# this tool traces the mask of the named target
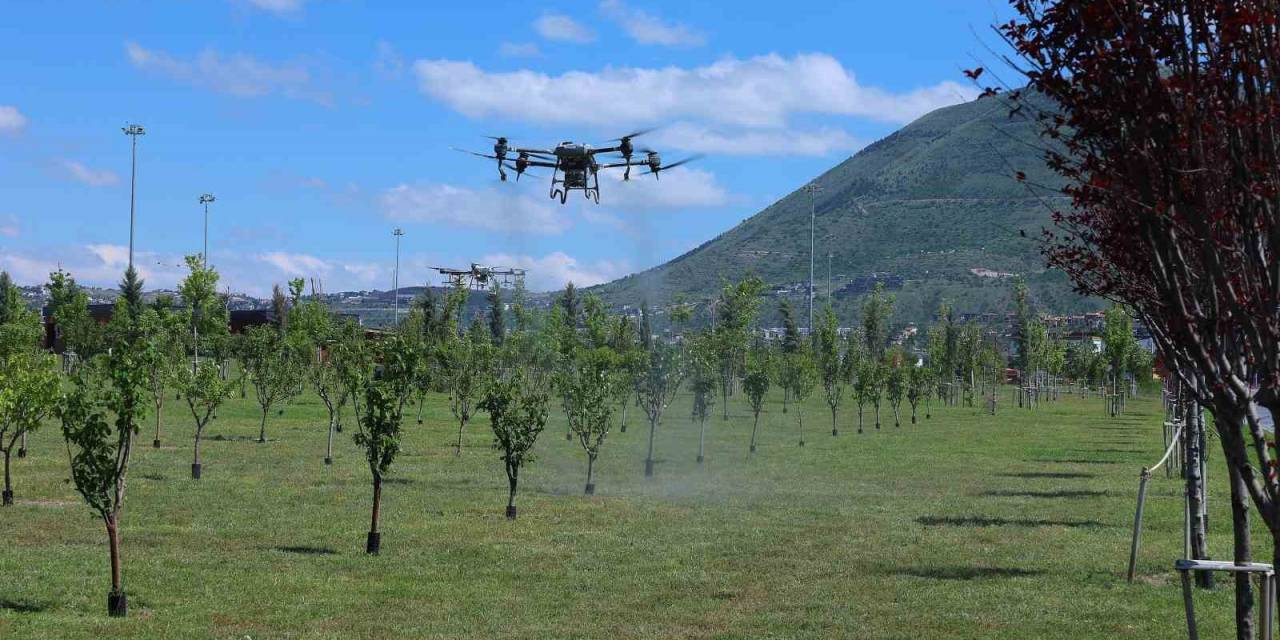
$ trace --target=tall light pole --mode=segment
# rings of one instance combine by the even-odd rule
[[[399,316],[399,293],[398,278],[400,247],[400,239],[404,234],[403,230],[398,227],[393,230],[393,236],[395,236],[396,255],[395,262],[395,268],[393,278],[395,312],[394,321],[395,326],[398,326]]]
[[[813,322],[814,284],[814,261],[815,239],[815,195],[822,191],[822,187],[814,182],[804,185],[803,190],[808,193],[811,207],[810,260],[810,274],[808,292],[808,331],[812,336]]]
[[[828,260],[827,289],[826,295],[828,304],[832,304],[831,297],[831,263],[833,255],[829,250],[827,256]]]
[[[211,194],[206,193],[199,197],[199,203],[203,205],[204,211],[204,234],[203,251],[202,255],[203,259],[203,265],[207,270],[208,264],[208,208],[210,203],[214,202],[217,199]]]
[[[144,128],[137,124],[127,124],[121,131],[132,138],[131,167],[130,217],[129,247],[128,260],[129,268],[133,267],[134,245],[135,211],[136,171],[136,159],[137,137],[145,134]]]

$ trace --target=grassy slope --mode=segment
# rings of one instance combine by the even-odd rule
[[[646,637],[1072,638],[1175,637],[1181,628],[1180,594],[1169,567],[1181,549],[1178,483],[1159,475],[1152,483],[1139,584],[1122,582],[1138,469],[1159,456],[1158,405],[1138,401],[1130,415],[1114,421],[1102,417],[1097,401],[1065,400],[1034,413],[1007,409],[994,419],[963,408],[938,410],[929,422],[857,436],[845,411],[839,438],[829,436],[829,419],[818,393],[807,407],[808,447],[796,447],[795,410],[785,416],[776,403],[763,418],[761,450],[753,461],[745,457],[749,415],[737,398],[730,423],[710,421],[709,460],[701,470],[694,462],[698,430],[687,420],[688,396],[678,400],[658,435],[659,467],[654,481],[641,477],[645,434],[634,411],[628,433],[612,435],[603,450],[596,498],[581,497],[585,461],[557,418],[538,444],[540,459],[527,472],[516,523],[504,521],[505,481],[482,415],[467,431],[461,459],[450,452],[455,427],[440,396],[430,398],[425,426],[412,424],[393,482],[385,489],[383,554],[369,558],[362,552],[369,505],[368,471],[344,433],[332,468],[323,467],[322,407],[310,396],[269,422],[270,444],[256,444],[256,405],[237,399],[214,425],[205,452],[204,481],[188,480],[190,423],[174,413],[161,451],[144,448],[136,456],[124,520],[125,572],[132,617],[106,619],[107,561],[104,532],[67,484],[65,451],[52,424],[32,439],[33,456],[15,463],[18,505],[0,511],[0,638],[75,638]],[[1211,546],[1217,557],[1229,557],[1229,520],[1220,464],[1214,456]],[[1221,637],[1229,629],[1230,589],[1199,596],[1204,636]],[[1044,473],[1080,474],[1069,478],[1038,477]]]
[[[1005,311],[1010,286],[971,275],[968,269],[979,268],[1026,274],[1040,305],[1057,312],[1095,308],[1096,303],[1075,296],[1062,274],[1045,270],[1035,239],[1050,220],[1046,204],[1011,177],[1016,169],[1024,171],[1033,185],[1060,185],[1041,160],[1035,125],[1023,117],[1010,119],[1004,102],[984,100],[936,110],[867,148],[815,179],[825,189],[816,199],[817,274],[819,294],[824,290],[826,274],[825,253],[833,252],[832,273],[852,277],[874,272],[893,272],[907,277],[907,285],[899,294],[899,318],[917,322],[928,319],[941,299],[948,299],[962,312]],[[659,267],[598,287],[597,291],[611,302],[637,304],[642,298],[660,304],[679,291],[694,299],[715,293],[722,279],[754,272],[770,283],[800,282],[809,278],[809,196],[798,190],[696,249]],[[847,301],[837,305],[845,317],[857,318],[858,303]]]

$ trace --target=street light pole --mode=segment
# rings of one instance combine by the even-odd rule
[[[145,134],[145,130],[141,125],[129,124],[121,131],[132,138],[131,165],[130,219],[129,244],[128,263],[131,269],[133,265],[134,247],[135,209],[136,175],[136,159],[137,137]]]
[[[203,265],[207,270],[208,266],[208,208],[210,203],[214,202],[217,199],[211,194],[206,193],[200,196],[199,203],[203,205],[204,209],[204,232],[203,251],[202,255],[203,261]]]
[[[815,195],[822,191],[822,187],[815,183],[809,183],[802,188],[807,194],[808,192],[811,208],[810,251],[810,274],[808,292],[808,331],[812,336],[813,324],[814,282],[814,261],[815,239]]]
[[[395,236],[396,253],[395,264],[395,268],[393,276],[394,296],[395,311],[394,322],[395,326],[398,326],[399,320],[399,292],[398,279],[400,248],[400,239],[404,234],[403,230],[398,227],[393,230],[393,236]]]

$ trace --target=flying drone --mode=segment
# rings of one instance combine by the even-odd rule
[[[434,267],[434,269],[447,278],[451,286],[466,287],[473,289],[486,289],[491,281],[496,281],[500,286],[508,286],[517,281],[522,280],[526,273],[525,269],[517,268],[488,266],[472,263],[468,269],[459,269],[444,267]]]
[[[501,181],[507,181],[507,169],[515,171],[517,181],[531,166],[553,169],[549,197],[566,203],[569,191],[581,190],[587,198],[599,204],[599,190],[598,173],[600,169],[624,168],[623,180],[629,180],[632,167],[644,168],[642,175],[652,174],[656,180],[661,172],[684,164],[700,157],[694,156],[669,164],[664,165],[658,152],[650,149],[636,149],[631,140],[652,130],[642,130],[611,140],[611,146],[595,147],[588,144],[564,141],[551,150],[510,146],[507,137],[487,136],[495,142],[492,155],[461,149],[456,150],[496,161]],[[636,153],[643,154],[643,158],[632,159]],[[507,159],[510,154],[515,154],[514,162]]]

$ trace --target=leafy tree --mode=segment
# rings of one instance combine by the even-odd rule
[[[837,420],[838,409],[844,393],[845,385],[845,375],[836,316],[830,304],[827,304],[819,318],[815,336],[815,353],[816,363],[825,394],[826,401],[831,412],[832,436],[838,435]]]
[[[179,376],[182,393],[185,398],[194,421],[193,460],[191,467],[191,479],[200,480],[202,471],[201,446],[203,432],[221,405],[231,394],[234,382],[221,378],[217,365],[207,358],[200,362],[193,371],[185,367],[181,368]]]
[[[690,390],[693,396],[692,409],[692,418],[699,423],[699,444],[697,460],[700,465],[705,460],[705,424],[714,402],[714,392],[717,381],[717,349],[715,335],[703,333],[693,337],[686,359]]]
[[[60,269],[50,274],[50,281],[47,287],[49,295],[48,311],[54,321],[56,334],[55,341],[60,340],[65,348],[83,359],[87,359],[98,352],[103,344],[103,336],[100,326],[90,315],[88,309],[89,297],[77,284],[71,274]]]
[[[890,339],[890,323],[893,313],[895,298],[892,294],[885,295],[884,283],[877,283],[863,305],[862,310],[863,336],[869,358],[877,362],[883,360],[885,351]]]
[[[565,323],[571,328],[575,328],[578,326],[580,313],[580,303],[574,283],[569,281],[557,302],[563,311]]]
[[[193,368],[199,361],[201,351],[208,353],[214,351],[214,342],[224,335],[227,330],[226,312],[218,303],[216,289],[219,275],[214,269],[206,267],[199,255],[190,255],[185,257],[188,273],[179,286],[179,292],[187,308],[192,340]]]
[[[109,543],[112,588],[108,598],[108,613],[112,616],[126,616],[127,600],[122,584],[119,536],[119,520],[124,501],[127,473],[134,442],[146,409],[145,369],[139,356],[140,326],[127,307],[128,302],[122,297],[117,303],[110,347],[105,356],[100,356],[96,366],[83,368],[59,404],[57,412],[67,444],[73,482],[81,495],[102,520],[107,531]]]
[[[28,349],[8,356],[0,370],[0,451],[4,458],[4,489],[2,495],[2,505],[12,505],[14,495],[11,474],[11,455],[21,439],[28,433],[38,429],[45,418],[51,414],[58,398],[59,384],[57,365],[51,357],[34,349]]]
[[[478,394],[482,391],[484,377],[489,367],[491,356],[491,347],[483,333],[472,331],[466,336],[450,340],[442,350],[441,358],[448,384],[451,411],[459,423],[455,455],[460,455],[463,431],[472,414]]]
[[[881,372],[879,363],[863,353],[854,359],[856,372],[856,376],[853,385],[855,400],[858,405],[858,433],[864,433],[864,410],[867,403],[872,402],[873,398],[877,396],[880,385],[879,377]]]
[[[254,389],[256,399],[261,411],[259,443],[266,443],[265,428],[268,416],[272,407],[287,400],[298,392],[303,373],[299,355],[279,331],[265,324],[245,329],[241,356],[244,369]]]
[[[743,384],[743,389],[746,394],[752,409],[754,418],[749,452],[754,454],[756,450],[756,439],[760,414],[763,408],[766,397],[770,388],[773,374],[772,354],[762,346],[758,345],[748,353]]]
[[[506,336],[505,326],[503,312],[503,304],[501,300],[501,289],[499,284],[496,280],[491,287],[488,295],[490,307],[489,328],[491,335],[491,339],[494,345],[501,346]]]
[[[381,382],[372,382],[365,385],[357,431],[353,436],[354,443],[363,449],[372,475],[373,491],[371,523],[366,542],[366,553],[378,554],[380,550],[380,532],[378,528],[380,516],[383,478],[390,470],[396,456],[400,450],[402,417],[398,395],[388,384]]]
[[[665,410],[677,392],[684,376],[684,366],[682,356],[679,350],[672,346],[654,340],[646,350],[643,364],[635,379],[637,397],[648,418],[650,427],[645,465],[645,477],[653,477],[653,452],[656,429]],[[648,317],[645,312],[642,317]]]
[[[745,353],[750,343],[750,332],[758,314],[765,283],[759,278],[751,275],[735,284],[727,284],[723,287],[716,305],[716,320],[714,326],[714,335],[717,351],[723,420],[728,420],[728,399],[740,374]]]
[[[622,372],[622,360],[614,351],[605,347],[590,349],[582,349],[576,355],[556,377],[556,385],[565,401],[565,413],[570,429],[577,437],[588,457],[587,475],[585,495],[594,495],[593,470],[602,444],[608,434],[618,391],[626,382]]]
[[[783,358],[786,362],[786,377],[784,383],[790,391],[792,397],[795,401],[799,432],[799,446],[804,446],[805,442],[803,433],[803,414],[804,402],[817,384],[819,379],[819,372],[811,350],[806,344],[797,352],[784,354]]]
[[[887,371],[885,382],[885,393],[893,411],[895,427],[900,427],[900,413],[901,405],[907,393],[907,374],[904,362],[906,355],[900,348],[894,348],[887,355],[885,364]]]
[[[531,452],[538,436],[544,429],[548,413],[548,398],[546,393],[531,381],[530,377],[522,370],[517,369],[506,376],[493,379],[486,385],[484,394],[479,406],[488,412],[494,437],[494,448],[500,451],[509,483],[509,496],[506,512],[507,519],[515,519],[517,514],[514,502],[517,489],[520,469],[534,459]]]
[[[1133,335],[1132,322],[1127,312],[1117,304],[1104,311],[1103,344],[1103,354],[1110,371],[1112,401],[1110,407],[1113,416],[1119,412],[1119,402],[1118,398],[1120,381],[1130,369],[1129,365],[1133,359],[1133,351],[1139,348]]]
[[[931,384],[930,379],[932,372],[928,367],[920,366],[910,366],[907,371],[907,400],[911,408],[911,424],[916,425],[919,402],[930,394]]]
[[[155,436],[153,442],[153,448],[160,448],[162,417],[165,400],[171,388],[177,384],[183,367],[183,334],[188,322],[182,315],[173,313],[171,299],[167,305],[155,305],[143,311],[139,321],[142,327],[142,337],[140,357],[146,378],[145,383],[155,408]]]

